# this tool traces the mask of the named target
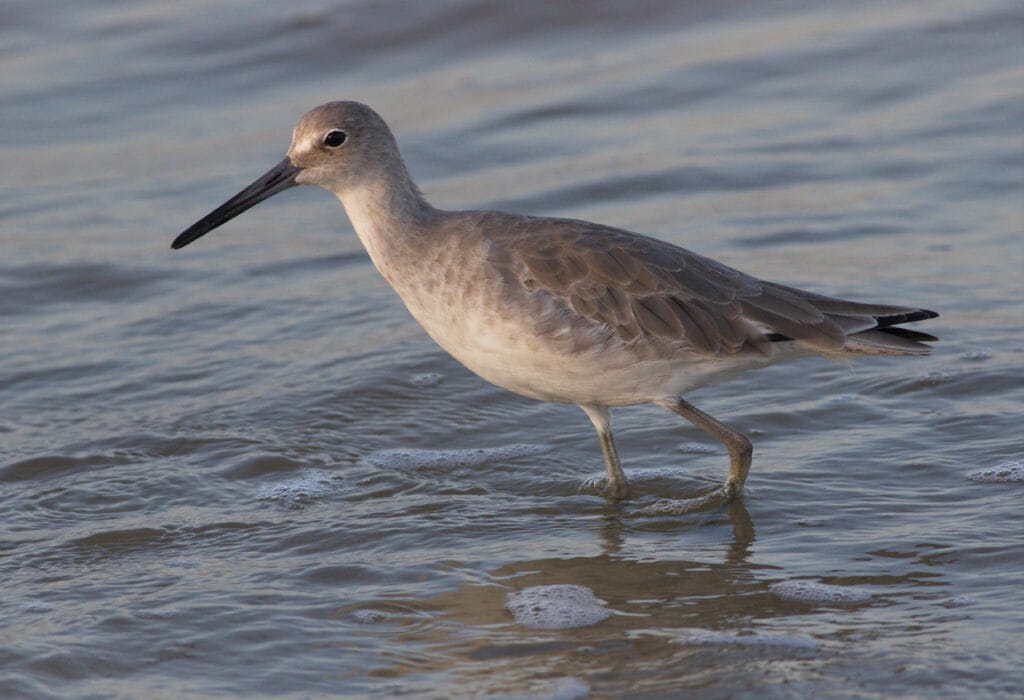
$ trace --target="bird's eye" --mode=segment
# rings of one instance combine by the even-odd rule
[[[323,141],[326,146],[333,148],[340,146],[346,141],[347,137],[346,133],[341,130],[332,130],[326,134]]]

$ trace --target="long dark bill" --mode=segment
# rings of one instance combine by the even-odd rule
[[[179,249],[225,223],[260,202],[278,193],[296,185],[295,179],[302,169],[296,166],[286,157],[266,173],[226,202],[182,232],[172,243],[172,249]]]

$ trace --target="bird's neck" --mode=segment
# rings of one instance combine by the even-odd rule
[[[394,287],[403,268],[416,264],[418,253],[426,244],[437,212],[424,198],[407,174],[402,177],[379,178],[362,183],[337,194],[345,209],[356,232],[376,267]]]

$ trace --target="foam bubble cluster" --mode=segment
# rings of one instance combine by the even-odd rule
[[[695,454],[704,454],[716,452],[716,449],[712,446],[700,443],[689,442],[691,443],[684,443],[679,445],[679,451],[684,453]]]
[[[917,384],[920,386],[936,386],[944,384],[951,380],[953,375],[947,372],[937,371],[932,371],[918,377]]]
[[[541,445],[531,445],[523,444],[492,448],[483,448],[456,450],[429,450],[413,448],[399,448],[379,451],[366,456],[363,461],[375,467],[409,470],[480,466],[495,461],[536,454],[544,452],[547,448]]]
[[[293,507],[298,507],[304,504],[323,497],[333,491],[347,487],[339,476],[330,472],[319,470],[311,470],[302,472],[293,478],[269,484],[259,489],[254,496],[258,499],[280,502]]]
[[[602,621],[611,615],[602,600],[596,598],[589,588],[577,585],[562,584],[529,587],[507,595],[506,607],[512,614],[518,624],[535,629],[564,629],[590,626]]]
[[[802,580],[800,581],[788,581],[775,584],[771,586],[771,590],[775,595],[788,600],[811,603],[842,604],[853,604],[866,602],[872,598],[872,594],[868,591],[857,587],[832,585]]]
[[[388,620],[390,616],[387,612],[375,609],[360,609],[353,612],[352,616],[355,621],[361,624],[377,624]]]
[[[1007,462],[980,471],[970,475],[972,480],[984,483],[993,483],[1024,482],[1024,463],[1018,462]]]
[[[654,468],[650,469],[641,469],[631,470],[626,473],[628,483],[637,483],[654,480],[677,477],[681,474],[680,469],[660,468]],[[602,472],[590,476],[583,480],[580,485],[580,490],[597,490],[604,489],[607,484],[607,478],[606,474]]]
[[[421,387],[432,387],[438,385],[442,381],[444,377],[442,374],[435,372],[429,372],[425,373],[421,373],[410,375],[410,381],[413,385]]]

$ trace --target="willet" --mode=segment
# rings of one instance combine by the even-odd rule
[[[597,429],[607,474],[607,492],[614,500],[628,496],[628,486],[612,437],[610,408],[651,402],[671,410],[723,443],[730,455],[729,475],[722,490],[693,502],[699,507],[740,496],[751,464],[752,446],[748,438],[683,400],[687,392],[741,371],[804,354],[848,355],[855,354],[926,355],[937,337],[898,326],[938,316],[935,312],[911,307],[851,302],[761,280],[674,245],[631,232],[578,220],[534,217],[491,211],[443,211],[430,206],[410,177],[390,129],[377,113],[359,102],[331,102],[307,112],[296,126],[286,158],[257,180],[179,235],[171,246],[179,249],[272,195],[299,184],[316,185],[338,196],[371,260],[428,334],[458,361],[493,384],[532,399],[580,405]]]

